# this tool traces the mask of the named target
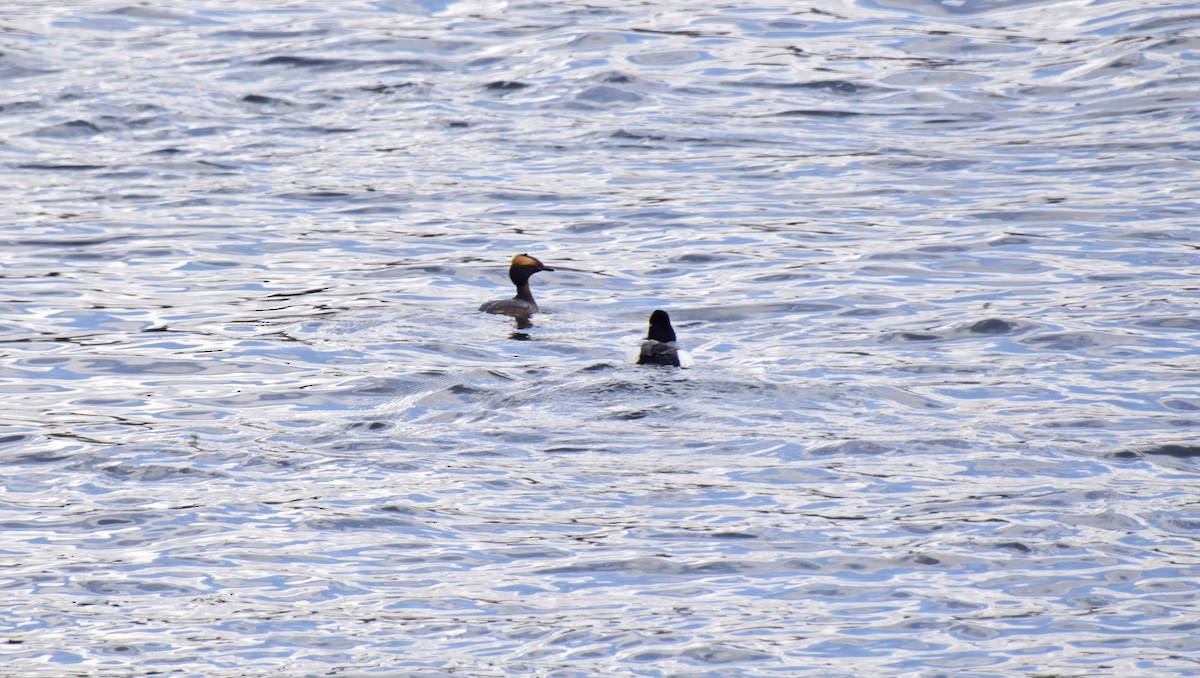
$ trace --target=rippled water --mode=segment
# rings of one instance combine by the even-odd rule
[[[717,3],[359,2],[344,3],[92,2],[0,8],[1,327],[5,481],[0,499],[0,659],[17,675],[645,675],[1200,675],[1200,238],[1200,6],[1124,1],[859,0],[759,7]],[[529,327],[474,311],[482,301],[508,295],[507,259],[525,250],[560,270],[533,279],[543,311]],[[697,363],[691,370],[634,367],[625,360],[654,308],[668,309]]]

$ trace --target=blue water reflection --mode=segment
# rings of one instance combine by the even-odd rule
[[[807,8],[414,1],[250,8],[208,3],[153,8],[86,3],[2,9],[0,144],[3,201],[0,387],[8,407],[0,449],[9,471],[3,487],[3,663],[24,676],[87,673],[482,675],[1198,675],[1195,478],[1200,464],[1195,201],[1197,15],[1188,6],[1126,2],[858,0]],[[477,313],[480,302],[511,293],[506,261],[524,251],[558,269],[535,280],[541,313],[526,321]],[[687,370],[634,367],[628,359],[656,308],[667,309],[697,365]]]

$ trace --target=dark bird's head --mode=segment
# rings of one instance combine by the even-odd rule
[[[649,319],[649,329],[647,338],[661,342],[672,342],[676,341],[676,336],[671,324],[669,316],[664,310],[655,310],[651,315]]]
[[[539,271],[552,271],[555,269],[547,267],[537,259],[527,254],[517,254],[512,260],[509,271],[509,276],[514,285],[520,287],[528,282],[528,279],[535,273]]]

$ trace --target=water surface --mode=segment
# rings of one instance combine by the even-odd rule
[[[0,655],[18,675],[707,675],[1200,675],[1200,313],[1196,218],[1200,188],[1200,7],[1157,2],[861,0],[792,7],[714,3],[367,2],[246,6],[221,2],[136,4],[100,0],[0,9],[0,205],[0,388],[4,393]],[[510,294],[504,267],[518,251],[565,269],[533,278],[542,311],[529,327],[474,312],[481,302]],[[690,371],[634,367],[625,360],[654,308],[668,309],[697,364]]]

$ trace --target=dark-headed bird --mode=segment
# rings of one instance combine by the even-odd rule
[[[654,310],[649,319],[649,327],[647,337],[642,341],[637,364],[642,365],[649,364],[682,367],[690,367],[692,363],[690,356],[678,346],[675,333],[670,321],[668,313],[662,310]]]

